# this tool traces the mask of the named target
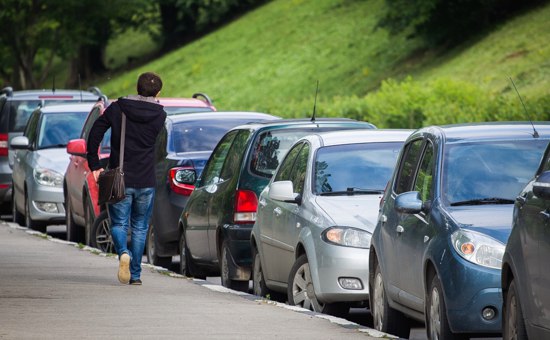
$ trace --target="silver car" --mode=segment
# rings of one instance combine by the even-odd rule
[[[412,130],[377,130],[373,129],[322,133],[307,136],[294,143],[269,183],[260,195],[258,212],[251,236],[253,255],[253,280],[254,294],[262,296],[273,293],[287,293],[289,304],[303,307],[314,311],[339,315],[346,314],[352,304],[363,305],[368,299],[368,257],[371,236],[377,221],[380,202],[384,189],[392,174],[400,149]]]
[[[29,228],[44,232],[48,224],[65,224],[65,214],[63,192],[63,178],[69,161],[69,157],[65,149],[69,141],[79,137],[84,122],[94,103],[79,103],[77,104],[63,104],[47,106],[34,111],[29,119],[23,135],[13,138],[10,143],[10,147],[15,150],[14,163],[12,178],[13,182],[13,217],[14,221]]]

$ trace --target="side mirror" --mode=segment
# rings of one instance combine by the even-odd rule
[[[420,197],[419,192],[415,191],[410,191],[412,192],[407,192],[400,194],[396,197],[395,204],[395,208],[398,212],[402,213],[411,214],[416,214],[421,212],[423,207],[423,203]]]
[[[196,176],[196,172],[194,169],[182,168],[178,168],[174,169],[175,170],[174,179],[179,183],[190,185],[195,185],[197,179]]]
[[[533,192],[536,196],[541,198],[544,199],[550,199],[550,171],[546,171],[539,175],[536,179],[533,184]]]
[[[270,184],[269,193],[268,195],[270,199],[287,202],[289,203],[293,203],[300,204],[300,194],[294,193],[293,189],[293,185],[291,181],[277,181]]]
[[[68,153],[72,155],[85,157],[87,152],[86,141],[83,139],[75,139],[68,142],[66,149]]]
[[[24,136],[16,136],[18,137],[14,137],[10,142],[10,148],[18,150],[29,149],[30,147],[28,138]]]

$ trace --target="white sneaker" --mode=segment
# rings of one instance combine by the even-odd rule
[[[125,253],[124,253],[120,256],[119,263],[118,278],[121,283],[124,284],[128,284],[130,280],[130,272],[129,268],[130,264],[130,258],[129,254]]]

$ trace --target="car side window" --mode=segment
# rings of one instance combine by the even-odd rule
[[[434,149],[432,144],[428,142],[425,149],[419,169],[415,181],[414,190],[419,192],[422,201],[430,200],[432,196],[432,183],[434,170],[435,160],[434,153]]]
[[[397,194],[403,193],[411,190],[414,179],[414,174],[421,154],[423,139],[418,139],[408,143],[405,147],[405,152],[401,162],[399,172],[397,177],[396,184],[394,189]]]
[[[33,146],[36,142],[37,132],[38,128],[38,124],[41,116],[38,111],[35,111],[31,116],[25,129],[24,134],[29,140],[29,145]]]
[[[94,107],[96,108],[93,108],[88,117],[83,127],[82,132],[80,138],[85,140],[87,141],[88,136],[93,124],[100,114],[100,108],[98,107]]]
[[[221,141],[220,141],[211,155],[207,164],[202,174],[199,186],[200,187],[217,183],[219,182],[220,174],[227,154],[231,146],[234,139],[238,132],[238,130],[234,130],[236,131],[231,131],[224,136]]]
[[[304,143],[300,143],[291,148],[291,149],[287,154],[282,163],[279,170],[276,175],[274,181],[291,180],[292,170],[296,159],[300,151],[304,145]]]
[[[237,135],[234,140],[228,153],[222,170],[220,178],[225,181],[239,173],[240,168],[250,134],[250,131],[242,130]]]
[[[308,159],[310,148],[309,144],[305,143],[298,154],[294,163],[294,167],[292,171],[292,179],[294,191],[296,193],[303,194],[303,191],[305,182],[307,169]]]

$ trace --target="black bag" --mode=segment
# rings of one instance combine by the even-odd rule
[[[99,205],[103,205],[105,203],[117,203],[125,198],[125,191],[124,174],[121,168],[117,166],[117,168],[108,170],[101,173],[98,177],[98,181],[97,181],[99,189],[98,202]]]
[[[125,198],[125,187],[123,167],[124,157],[125,132],[126,124],[126,118],[124,113],[122,113],[121,140],[120,145],[119,166],[114,169],[110,169],[103,172],[98,176],[97,182],[99,191],[98,198],[98,205],[102,205],[109,202],[111,204],[119,202]]]

